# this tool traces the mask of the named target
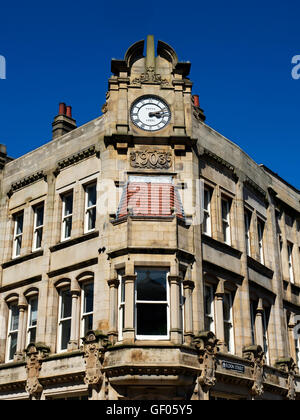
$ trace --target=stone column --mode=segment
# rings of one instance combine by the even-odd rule
[[[109,329],[108,336],[111,343],[114,344],[117,340],[118,342],[118,289],[120,286],[120,281],[116,278],[114,278],[107,281],[109,288]]]
[[[70,340],[68,346],[68,350],[77,350],[79,346],[79,342],[80,320],[80,306],[79,302],[80,292],[80,287],[77,281],[74,279],[71,283],[72,305],[71,331],[70,336]]]
[[[3,296],[0,295],[0,363],[4,363],[5,359],[6,347],[7,336],[8,320],[9,313],[8,306],[3,297]]]
[[[233,308],[235,316],[234,328],[235,332],[235,341],[236,353],[242,357],[243,346],[244,347],[252,344],[251,323],[250,298],[249,289],[248,264],[248,260],[246,240],[245,219],[244,192],[244,177],[243,173],[238,173],[239,177],[236,186],[236,200],[235,198],[236,205],[237,219],[236,223],[238,232],[239,232],[238,249],[242,252],[241,259],[241,276],[243,276],[243,282],[237,289],[234,301],[234,305]]]
[[[136,275],[134,271],[134,264],[130,262],[126,264],[125,273],[123,277],[125,284],[125,326],[123,332],[123,342],[134,343],[135,339],[135,315],[134,317],[135,311],[135,287]]]
[[[283,210],[282,213],[280,221],[280,226],[282,242],[282,250],[281,255],[282,261],[283,279],[288,282],[290,282],[289,270],[289,266],[288,261],[289,261],[288,250],[288,244],[286,232],[285,219],[285,213]]]
[[[194,282],[188,278],[183,281],[184,299],[185,299],[184,306],[184,343],[189,345],[192,343],[193,337],[193,303],[192,299],[193,291],[195,286]]]
[[[220,281],[217,288],[216,295],[215,307],[216,313],[216,336],[219,341],[218,345],[220,349],[220,351],[227,351],[225,340],[224,318],[223,306],[224,294],[224,282]]]
[[[178,344],[182,344],[182,331],[180,327],[180,280],[180,276],[176,275],[168,275],[168,279],[170,287],[170,338],[173,343]]]
[[[211,200],[211,210],[212,232],[212,237],[217,240],[222,242],[224,238],[223,234],[222,225],[222,217],[221,202],[220,191],[219,186],[216,186],[213,192]]]
[[[295,344],[294,329],[296,325],[295,318],[295,314],[291,313],[288,325],[288,333],[290,352],[290,356],[294,359],[292,360],[297,361],[297,358]]]

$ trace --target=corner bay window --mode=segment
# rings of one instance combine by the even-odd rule
[[[135,298],[136,306],[136,335],[137,339],[169,339],[169,288],[167,276],[169,271],[165,269],[145,268],[141,268],[136,270],[137,277],[136,282]]]
[[[17,257],[20,256],[21,252],[23,233],[23,229],[24,213],[22,212],[14,216],[14,242],[13,253],[13,257]]]
[[[7,358],[6,356],[7,361],[12,361],[17,350],[17,345],[19,329],[19,309],[17,303],[11,303],[9,306],[9,322],[7,346]]]
[[[72,298],[71,293],[69,289],[61,289],[59,293],[59,322],[58,345],[58,350],[61,351],[67,350],[70,339],[71,329],[72,307]]]

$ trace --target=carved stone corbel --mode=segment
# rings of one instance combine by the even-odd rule
[[[253,345],[244,348],[243,353],[244,357],[251,362],[252,367],[253,385],[251,391],[252,397],[261,397],[264,393],[264,388],[263,384],[265,377],[264,371],[265,361],[265,355],[263,350],[261,346],[257,345]]]
[[[215,335],[211,332],[204,332],[196,336],[193,343],[197,350],[201,371],[200,375],[198,376],[193,399],[203,399],[202,393],[207,394],[211,388],[216,385],[216,378],[215,374],[217,365],[216,354],[218,350],[217,343],[218,345],[218,340]]]
[[[26,370],[27,372],[26,391],[29,395],[31,399],[39,399],[43,391],[43,387],[38,380],[39,376],[42,365],[43,360],[48,356],[50,352],[50,348],[42,344],[29,344],[25,351],[26,353]]]
[[[108,337],[107,335],[102,334],[102,332],[96,331],[89,331],[83,339],[84,347],[84,357],[86,368],[84,382],[90,387],[100,387],[103,381],[102,366],[104,359],[104,354],[109,344]]]
[[[293,359],[294,358],[289,357],[288,358],[284,358],[280,359],[276,362],[276,365],[279,369],[288,374],[287,381],[288,392],[287,395],[287,399],[292,400],[296,400],[296,383],[295,379],[296,371],[296,365]]]

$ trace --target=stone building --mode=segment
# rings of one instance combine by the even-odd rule
[[[155,52],[153,36],[148,36],[145,56],[144,41],[137,42],[128,49],[123,60],[112,60],[106,100],[101,117],[77,128],[70,106],[61,103],[53,124],[53,140],[43,146],[15,160],[8,157],[4,145],[0,151],[1,214],[0,326],[0,399],[86,399],[103,400],[166,399],[170,400],[265,399],[297,399],[300,395],[300,363],[297,325],[300,319],[300,192],[266,167],[255,163],[243,150],[205,124],[205,117],[197,95],[192,95],[192,83],[189,79],[190,63],[179,61],[173,48],[159,40]]]

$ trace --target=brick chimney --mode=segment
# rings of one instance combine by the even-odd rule
[[[52,138],[55,139],[77,128],[76,122],[72,117],[72,107],[68,105],[67,107],[65,103],[60,103],[59,106],[59,111],[58,115],[54,118],[54,120],[52,124]]]

